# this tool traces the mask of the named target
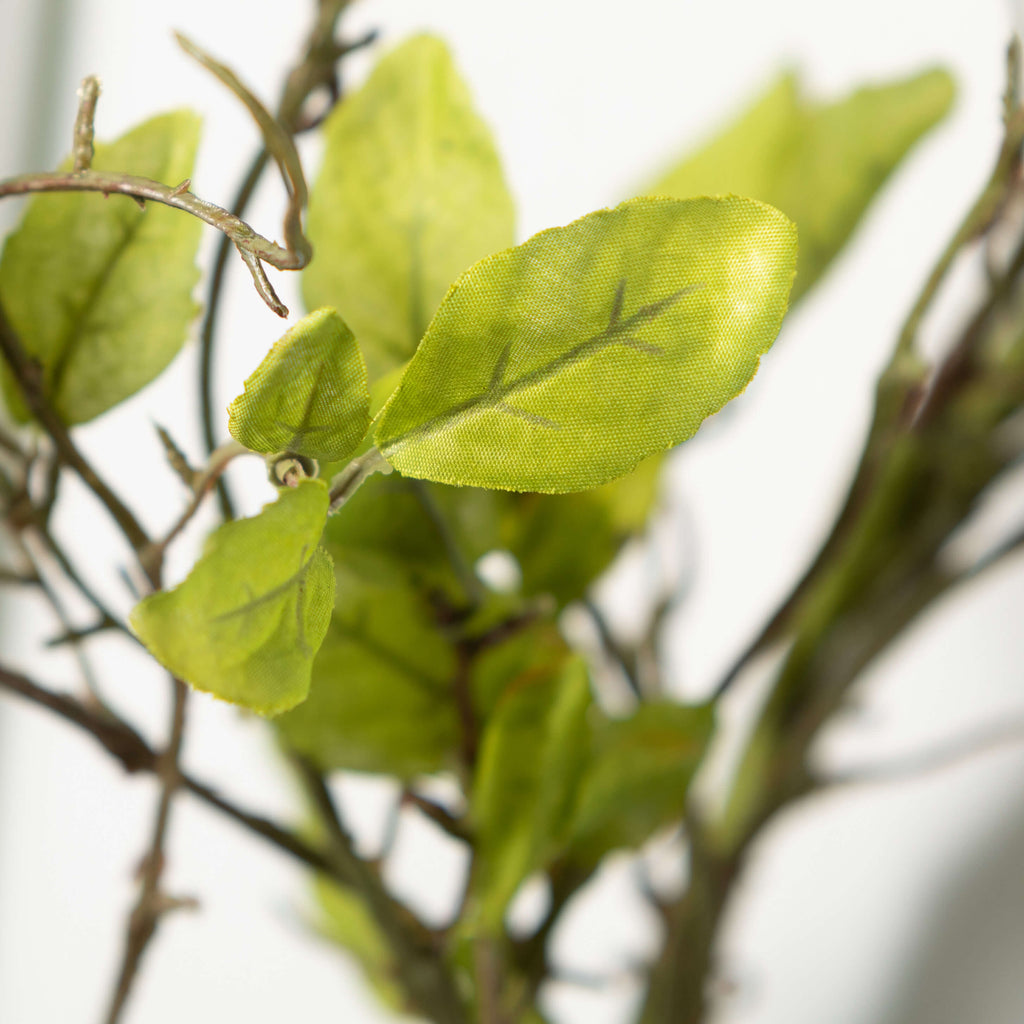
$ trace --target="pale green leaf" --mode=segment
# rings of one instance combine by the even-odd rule
[[[199,308],[191,295],[200,274],[194,263],[202,223],[188,214],[153,203],[143,211],[130,198],[89,193],[43,194],[31,199],[20,227],[7,239],[0,264],[0,301],[27,352],[42,364],[44,386],[55,409],[67,424],[82,423],[100,414],[152,381],[180,351]],[[181,110],[149,120],[110,145],[97,145],[93,165],[96,170],[126,172],[176,185],[191,174],[199,133],[198,117]],[[2,378],[4,395],[14,416],[28,419],[17,388],[5,367]]]
[[[451,282],[477,259],[513,244],[513,211],[491,135],[479,117],[444,45],[434,37],[416,36],[383,58],[363,88],[335,108],[325,126],[325,153],[320,173],[311,191],[307,230],[317,255],[303,275],[303,293],[309,308],[330,304],[340,310],[362,344],[372,381],[409,359]]]
[[[662,702],[641,705],[630,718],[600,721],[595,726],[592,759],[580,786],[579,796],[570,828],[572,856],[593,865],[609,850],[620,847],[637,847],[661,827],[682,819],[688,787],[710,739],[713,723],[712,705],[688,706]]]
[[[560,671],[523,675],[503,693],[484,731],[473,789],[472,815],[476,827],[477,855],[473,883],[481,927],[494,932],[501,928],[505,909],[523,879],[545,865],[564,841],[589,753],[587,714],[592,704],[586,666],[574,657]]]
[[[315,662],[309,700],[276,722],[287,744],[323,768],[378,772],[407,777],[451,767],[458,742],[458,723],[453,691],[457,655],[452,644],[441,632],[427,600],[409,585],[401,569],[389,559],[370,552],[356,564],[337,565],[337,605],[322,648]]]
[[[335,310],[325,307],[302,318],[276,343],[245,384],[245,391],[229,405],[229,431],[233,437],[252,451],[269,454],[286,451],[324,461],[343,461],[354,454],[370,424],[366,368],[353,334]]]
[[[590,491],[561,495],[529,493],[505,495],[501,525],[501,546],[515,556],[522,574],[523,595],[551,594],[561,606],[582,598],[597,578],[607,569],[626,540],[643,530],[656,500],[662,457],[659,453],[645,460],[632,472]],[[465,489],[470,493],[480,493],[473,489]]]
[[[481,260],[451,288],[379,422],[375,442],[387,460],[403,474],[452,484],[547,492],[584,490],[626,473],[645,457],[690,437],[705,418],[743,390],[779,331],[795,266],[796,242],[794,226],[775,210],[752,200],[729,198],[681,200],[641,198],[538,234],[520,246]]]
[[[285,490],[257,516],[222,525],[208,539],[204,553],[183,583],[145,598],[131,614],[131,627],[153,654],[169,671],[198,689],[265,715],[277,714],[303,701],[309,690],[313,659],[328,629],[334,592],[334,578],[330,556],[318,545],[327,515],[328,495],[324,482],[313,480]]]
[[[756,198],[777,207],[796,223],[800,236],[800,254],[792,301],[804,294],[817,280],[848,239],[872,198],[918,139],[942,119],[949,110],[955,89],[948,73],[934,69],[905,80],[859,90],[836,103],[821,104],[802,97],[796,74],[784,74],[720,135],[694,154],[690,155],[645,189],[649,193],[680,197],[731,192]]]

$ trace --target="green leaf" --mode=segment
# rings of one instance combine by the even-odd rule
[[[330,556],[317,546],[327,516],[328,492],[322,481],[313,480],[285,490],[257,516],[225,524],[210,535],[203,554],[183,583],[145,598],[130,615],[132,628],[161,664],[194,687],[266,715],[278,714],[304,700],[309,690],[313,659],[327,631],[335,587]]]
[[[371,572],[381,560],[400,567],[410,581],[421,587],[442,589],[452,601],[465,600],[464,584],[455,571],[445,540],[450,539],[468,570],[481,555],[498,546],[498,517],[500,513],[496,492],[465,488],[453,488],[406,479],[393,474],[386,476],[379,474],[369,478],[339,512],[329,519],[324,541],[337,563]]]
[[[625,540],[643,530],[656,498],[662,458],[660,454],[646,459],[632,472],[593,490],[566,495],[508,494],[501,525],[501,545],[515,556],[522,572],[522,593],[527,596],[550,593],[561,606],[582,598],[596,579],[610,566]]]
[[[641,705],[630,718],[600,721],[595,728],[593,756],[581,787],[571,826],[573,856],[594,864],[610,849],[639,846],[658,829],[682,818],[688,787],[707,746],[713,726],[712,705],[685,706],[664,702]]]
[[[731,192],[756,198],[775,206],[796,222],[800,235],[800,256],[792,300],[796,301],[817,281],[852,233],[875,193],[921,136],[943,119],[951,105],[955,89],[951,77],[942,70],[934,70],[888,85],[861,89],[836,103],[814,103],[801,96],[798,77],[792,72],[783,75],[725,130],[695,154],[689,156],[648,187],[647,192],[678,197]]]
[[[385,458],[403,474],[451,484],[547,492],[582,491],[626,473],[645,457],[690,437],[704,419],[744,389],[777,334],[785,309],[796,257],[795,229],[778,211],[751,200],[731,197],[693,200],[637,199],[536,235],[522,245],[482,260],[455,282],[379,421],[375,441]]]
[[[43,194],[31,199],[20,227],[7,239],[0,262],[0,301],[28,353],[42,364],[44,388],[60,417],[70,425],[90,420],[131,395],[160,374],[182,347],[199,307],[191,296],[200,274],[194,263],[202,224],[191,215],[152,203],[143,212],[130,198],[89,193]],[[125,172],[175,184],[191,175],[199,133],[199,119],[188,111],[178,111],[149,120],[110,145],[97,145],[93,165],[98,170]],[[13,415],[22,422],[29,417],[6,366],[2,375],[3,393]]]
[[[363,347],[372,381],[409,359],[431,317],[453,280],[475,260],[513,244],[513,211],[491,135],[479,117],[443,43],[433,37],[416,36],[382,59],[364,87],[336,107],[325,124],[325,159],[309,200],[308,234],[318,254],[303,275],[303,292],[308,307],[331,305],[341,310]]]
[[[458,744],[458,723],[453,696],[456,656],[452,643],[440,632],[428,601],[411,587],[392,561],[369,557],[356,566],[337,565],[337,604],[324,644],[315,662],[309,700],[276,722],[286,742],[323,768],[387,773],[406,778],[450,767]]]
[[[354,455],[370,424],[366,369],[354,335],[334,309],[324,307],[302,318],[276,343],[245,384],[245,391],[229,405],[229,431],[233,437],[252,451],[269,454],[286,451],[324,461],[342,461]]]
[[[590,749],[587,716],[591,703],[589,682],[584,662],[574,657],[558,672],[524,674],[510,685],[499,701],[483,735],[473,791],[472,811],[477,835],[477,859],[473,880],[480,925],[491,933],[501,930],[505,909],[521,882],[532,872],[544,866],[558,850],[565,837]]]

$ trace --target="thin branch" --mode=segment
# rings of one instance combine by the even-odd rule
[[[139,733],[126,722],[105,709],[91,707],[72,697],[50,691],[22,674],[0,667],[0,687],[54,713],[93,737],[129,773],[156,773],[159,756]],[[180,786],[201,801],[310,867],[332,875],[332,869],[327,858],[296,835],[265,817],[246,810],[220,796],[212,787],[185,773],[180,773]]]
[[[60,459],[75,472],[103,504],[122,530],[134,550],[138,551],[149,544],[149,538],[132,513],[101,478],[75,446],[65,425],[50,403],[44,388],[42,372],[38,364],[29,357],[0,305],[0,349],[20,389],[24,400],[29,410],[53,441]]]
[[[140,892],[129,919],[122,963],[105,1020],[107,1024],[117,1024],[131,991],[145,952],[165,912],[180,904],[167,898],[160,888],[165,861],[164,848],[169,825],[172,802],[181,782],[178,762],[183,741],[188,690],[184,683],[176,679],[172,681],[174,689],[171,730],[166,750],[156,758],[154,769],[161,782],[160,795],[149,847],[142,865]]]
[[[389,895],[374,868],[357,856],[321,774],[313,765],[296,756],[293,761],[310,802],[326,834],[333,877],[357,891],[393,950],[398,980],[409,997],[411,1009],[441,1024],[468,1024],[468,1015],[449,969],[436,946],[435,936]]]
[[[57,593],[40,570],[39,563],[21,536],[17,534],[15,541],[23,556],[32,566],[37,584],[52,610],[56,619],[63,631],[64,642],[72,642],[73,655],[78,664],[83,682],[95,701],[103,707],[104,703],[94,670],[79,641],[86,635],[85,631],[76,630],[73,626],[62,601]],[[52,646],[51,640],[46,646]]]
[[[401,803],[410,806],[414,807],[451,837],[471,844],[472,838],[468,829],[464,823],[440,804],[408,787],[402,794]]]
[[[73,173],[79,173],[90,169],[94,153],[94,125],[95,111],[100,91],[100,81],[94,76],[88,76],[82,81],[79,91],[79,107],[74,126],[72,151],[73,157]]]
[[[332,107],[340,99],[341,89],[337,74],[337,63],[345,55],[370,44],[376,36],[371,32],[351,44],[338,44],[333,40],[338,17],[348,5],[349,0],[320,0],[316,22],[307,42],[305,54],[289,74],[278,109],[277,121],[285,131],[294,134],[318,123],[302,119],[302,109],[310,95],[320,87],[329,89]],[[204,317],[200,333],[200,391],[202,430],[207,452],[212,454],[217,444],[213,420],[214,407],[212,369],[217,320],[230,251],[230,241],[223,235],[218,245],[211,272]],[[244,213],[271,155],[264,147],[254,156],[232,203],[231,213],[240,218]],[[222,515],[226,520],[234,517],[233,505],[225,481],[220,479],[217,486]]]
[[[986,233],[1001,213],[1019,177],[1022,143],[1024,139],[1024,112],[1017,103],[1016,86],[1021,60],[1021,45],[1016,36],[1010,45],[1007,56],[1007,88],[1004,106],[1005,135],[994,169],[984,189],[959,226],[936,263],[900,330],[896,348],[896,357],[905,357],[912,352],[920,324],[956,258],[963,248]]]
[[[168,185],[144,177],[122,173],[87,170],[80,172],[67,171],[28,173],[0,181],[0,197],[51,192],[96,192],[105,195],[126,195],[138,201],[156,202],[188,213],[216,228],[227,236],[250,267],[258,293],[267,305],[280,317],[288,316],[288,309],[277,296],[262,270],[260,260],[280,269],[301,269],[307,260],[303,254],[292,252],[259,234],[247,224],[220,207],[197,197],[186,187]]]
[[[597,630],[605,653],[621,670],[634,696],[640,701],[644,701],[644,693],[639,678],[636,654],[617,642],[612,633],[610,627],[603,613],[590,598],[584,598],[583,603]]]
[[[22,674],[0,666],[0,687],[52,712],[90,734],[130,773],[152,769],[156,757],[146,742],[131,726],[102,709],[88,707],[75,698],[48,690]]]
[[[249,450],[233,439],[214,451],[207,466],[194,483],[194,492],[190,502],[166,535],[139,554],[140,561],[144,564],[160,565],[167,547],[177,538],[194,516],[205,498],[214,487],[221,476],[231,462],[240,455],[250,454]]]
[[[248,109],[257,123],[263,136],[266,149],[278,164],[289,196],[283,227],[287,251],[293,263],[280,269],[302,269],[312,257],[312,247],[302,232],[302,212],[306,205],[308,194],[300,160],[291,135],[269,112],[255,96],[228,67],[218,62],[181,33],[174,33],[178,43],[185,51],[219,79]]]
[[[122,634],[136,642],[141,644],[125,623],[112,613],[108,607],[89,585],[85,581],[40,518],[32,524],[31,532],[38,540],[57,564],[63,574],[76,588],[82,596],[97,611],[101,622],[119,630]]]
[[[990,726],[928,750],[891,762],[839,772],[818,774],[813,778],[816,789],[882,783],[916,778],[953,767],[1002,747],[1024,743],[1024,719],[1019,718]]]

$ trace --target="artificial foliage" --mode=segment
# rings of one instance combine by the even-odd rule
[[[663,946],[645,970],[644,1024],[688,1024],[711,1013],[714,943],[736,879],[764,825],[815,786],[807,752],[863,670],[942,594],[1016,549],[1015,539],[967,573],[942,562],[943,545],[1022,453],[1000,428],[1024,406],[1024,336],[1018,321],[1024,246],[994,273],[950,359],[929,365],[916,349],[916,329],[961,248],[1001,223],[1019,176],[1024,115],[1011,88],[1005,104],[1006,137],[991,179],[926,285],[879,381],[875,414],[847,502],[813,566],[713,695],[682,703],[659,669],[660,608],[637,643],[619,642],[590,598],[623,546],[646,532],[669,451],[749,387],[793,304],[820,280],[891,173],[951,106],[952,81],[935,69],[832,102],[809,101],[788,73],[711,141],[664,169],[648,189],[515,244],[514,211],[495,144],[445,43],[429,35],[383,43],[365,85],[349,94],[336,90],[324,119],[305,116],[309,96],[357,44],[336,43],[344,0],[319,0],[317,22],[274,114],[228,67],[181,41],[253,113],[266,147],[257,168],[276,161],[289,194],[282,246],[191,190],[199,119],[182,111],[155,117],[108,146],[92,142],[96,81],[85,82],[68,164],[0,182],[0,196],[32,195],[0,258],[0,342],[7,419],[0,453],[6,577],[40,588],[62,616],[51,578],[80,593],[96,622],[62,637],[85,656],[95,632],[141,643],[170,676],[173,701],[167,736],[154,742],[116,711],[77,694],[64,695],[0,662],[0,689],[39,704],[92,735],[112,757],[159,780],[159,807],[106,1016],[114,1024],[129,1003],[145,950],[174,901],[168,809],[186,791],[308,868],[319,934],[354,961],[390,1010],[443,1024],[544,1024],[544,987],[555,976],[549,944],[565,908],[607,862],[671,835],[685,843],[689,869],[683,892],[646,892],[663,921]],[[200,220],[220,231],[222,258],[237,248],[266,304],[288,320],[280,338],[267,337],[226,413],[210,400],[209,365],[230,331],[213,329],[221,285],[213,284],[201,324],[202,408],[210,443],[205,462],[194,465],[165,423],[160,440],[185,492],[174,526],[155,536],[80,446],[76,428],[135,394],[163,370],[195,330]],[[343,772],[387,775],[401,787],[402,801],[459,842],[470,860],[462,897],[444,927],[423,922],[390,890],[383,864],[360,854],[328,785]],[[245,809],[181,769],[187,702],[213,698],[234,703],[272,740],[300,794],[292,822]],[[63,477],[74,475],[94,494],[131,546],[126,578],[141,595],[126,621],[79,575],[50,525]],[[780,660],[717,805],[694,802],[689,791],[722,727],[717,704],[754,656],[772,648]],[[175,587],[165,584],[164,555],[201,508],[221,511],[196,561]],[[256,516],[236,517],[225,469],[248,456],[267,462],[266,505]],[[510,927],[508,909],[526,881],[546,883],[550,907],[527,935]],[[263,265],[301,271],[306,311],[286,314]],[[312,127],[323,137],[323,157],[308,190],[293,136]],[[592,616],[598,650],[562,627],[572,611]],[[510,582],[499,586],[478,568],[497,551],[515,566]],[[445,801],[430,794],[439,779],[456,795]]]

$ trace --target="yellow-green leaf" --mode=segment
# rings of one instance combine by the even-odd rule
[[[795,228],[779,211],[752,200],[726,197],[687,200],[641,198],[588,215],[565,227],[544,231],[517,247],[482,260],[463,275],[448,294],[378,423],[375,440],[384,457],[403,474],[451,484],[546,492],[585,490],[628,472],[645,457],[690,437],[705,418],[743,390],[781,327],[796,260]]]
[[[257,516],[222,525],[208,538],[204,553],[181,585],[146,597],[131,614],[131,627],[156,658],[174,674],[196,688],[265,715],[277,714],[303,701],[309,690],[313,659],[327,632],[335,590],[331,558],[318,544],[326,520],[328,501],[327,487],[315,479],[285,490]]]
[[[27,352],[42,364],[44,388],[58,413],[68,425],[90,420],[137,391],[163,371],[185,342],[198,307],[191,295],[200,274],[194,263],[202,223],[188,214],[153,203],[143,211],[128,197],[83,193],[43,194],[31,199],[20,227],[7,239],[0,262],[0,302]],[[174,185],[191,175],[199,133],[199,119],[188,111],[179,111],[148,120],[110,145],[97,145],[93,165],[96,170],[127,172]],[[5,367],[2,377],[3,391],[12,414],[21,421],[29,418],[17,388]]]
[[[339,105],[325,123],[325,159],[310,196],[308,233],[317,255],[303,275],[304,296],[308,306],[337,306],[360,340],[372,381],[409,359],[451,282],[474,261],[513,243],[513,209],[490,133],[479,117],[443,42],[421,34],[383,58],[363,88]]]
[[[800,234],[800,256],[792,300],[796,301],[815,283],[845,243],[873,197],[914,144],[947,114],[955,92],[951,77],[944,71],[932,70],[904,80],[859,90],[838,102],[823,104],[803,98],[796,74],[784,74],[741,115],[705,147],[687,157],[646,188],[646,192],[683,198],[695,195],[733,193],[750,196],[777,207],[795,222]]]
[[[245,391],[229,406],[229,430],[232,436],[250,450],[268,454],[285,451],[325,461],[341,461],[353,455],[370,424],[366,369],[353,334],[335,310],[325,307],[302,318],[276,343],[245,384]]]

